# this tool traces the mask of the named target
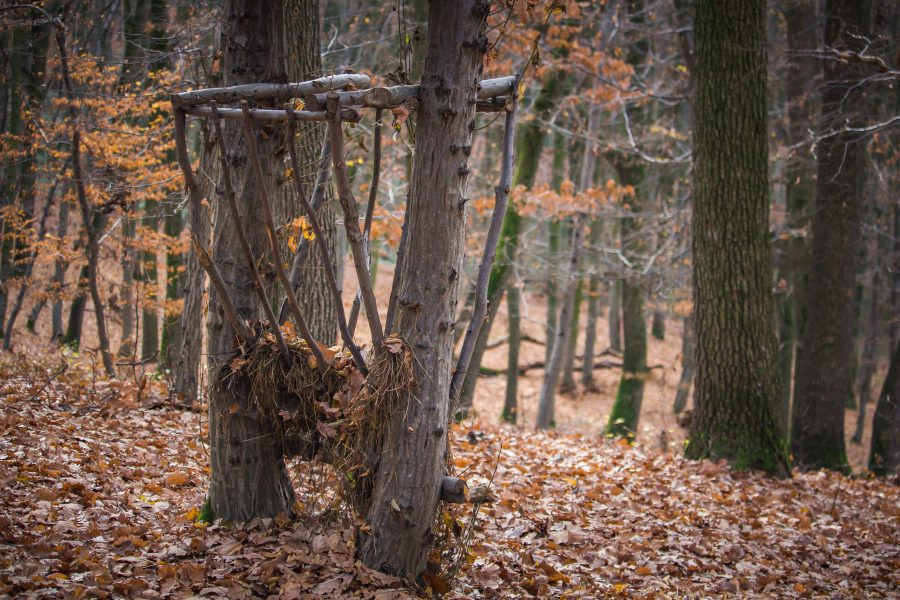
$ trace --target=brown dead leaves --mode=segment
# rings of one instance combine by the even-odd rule
[[[846,479],[834,474],[796,475],[792,481],[777,481],[754,474],[734,474],[722,465],[692,462],[586,436],[538,435],[528,430],[471,425],[453,431],[453,458],[459,473],[473,489],[493,478],[494,503],[481,506],[464,566],[446,598],[538,597],[557,598],[638,597],[896,597],[900,567],[900,490],[882,482]],[[199,434],[204,415],[123,405],[110,412],[114,388],[73,368],[33,400],[27,400],[52,364],[43,369],[30,365],[21,377],[6,363],[0,367],[0,597],[140,597],[303,598],[322,597],[405,598],[425,593],[363,566],[354,558],[352,532],[344,526],[269,518],[238,527],[197,524],[208,478],[208,461]],[[330,484],[298,476],[295,483],[300,499],[320,496]],[[458,521],[468,522],[471,508],[454,507]],[[448,580],[435,575],[430,590],[442,589]]]

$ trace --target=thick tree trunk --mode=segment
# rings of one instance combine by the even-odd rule
[[[771,283],[772,268],[768,224],[768,177],[765,0],[734,0],[726,5],[716,0],[697,0],[695,28],[697,69],[694,103],[694,143],[693,278],[698,367],[695,385],[695,405],[686,455],[691,458],[726,458],[737,469],[756,468],[786,476],[787,458],[778,413],[779,391],[774,304]]]
[[[689,316],[684,318],[683,325],[681,359],[681,365],[682,369],[673,407],[673,412],[677,415],[681,413],[686,407],[694,377],[695,365],[695,346],[694,317],[692,312]]]
[[[852,441],[857,444],[861,443],[865,426],[867,407],[870,400],[873,376],[877,366],[876,352],[879,326],[878,313],[878,286],[879,282],[877,258],[877,238],[873,234],[869,242],[871,260],[869,269],[872,274],[869,280],[869,288],[865,294],[863,314],[863,327],[865,335],[860,357],[860,367],[858,389],[858,416]],[[876,248],[875,252],[871,252],[872,247]]]
[[[900,400],[900,345],[897,345],[893,352],[887,377],[878,400],[873,420],[873,426],[869,462],[869,470],[873,473],[880,476],[887,476],[897,474],[900,467]]]
[[[848,391],[852,391],[855,359],[854,340],[856,314],[854,298],[857,268],[860,256],[861,212],[866,142],[856,134],[840,133],[822,138],[817,145],[818,168],[806,315],[808,322],[816,325],[803,328],[802,351],[797,361],[795,394],[792,418],[792,452],[799,467],[809,469],[828,468],[842,470],[848,469],[844,437],[844,409]],[[826,61],[821,101],[823,126],[826,131],[864,124],[864,94],[859,79],[862,74],[858,66],[838,61]],[[826,3],[825,38],[826,46],[854,50],[862,50],[870,12],[869,1],[830,0]]]
[[[242,376],[232,379],[223,371],[210,390],[210,404],[211,476],[208,501],[213,517],[234,521],[245,521],[259,517],[272,517],[291,512],[295,497],[282,455],[283,451],[281,440],[273,432],[271,423],[261,417],[253,397],[254,392],[248,379]],[[226,365],[224,371],[231,371]]]
[[[430,4],[428,50],[422,81],[416,127],[416,152],[407,213],[407,245],[398,297],[397,330],[413,350],[417,385],[397,410],[387,434],[392,442],[382,457],[366,519],[371,530],[357,532],[357,554],[368,566],[404,577],[418,577],[424,570],[433,539],[432,531],[446,460],[452,354],[452,323],[455,318],[459,278],[463,265],[465,222],[465,200],[462,196],[468,176],[467,157],[458,149],[470,143],[475,106],[476,86],[481,74],[486,22],[490,4],[483,0],[454,0]]]
[[[518,380],[519,376],[518,367],[521,337],[520,318],[520,290],[514,281],[507,289],[507,301],[509,326],[508,355],[508,362],[506,376],[506,385],[504,405],[501,416],[502,420],[513,424],[517,423],[518,411]]]
[[[226,318],[216,294],[210,294],[207,324],[207,348],[216,378],[210,388],[225,391],[210,395],[210,432],[211,480],[208,500],[217,516],[237,520],[292,511],[293,496],[279,449],[271,447],[272,440],[251,441],[259,437],[274,438],[273,424],[265,422],[252,408],[253,389],[239,382],[225,387],[222,377],[228,370],[219,368],[233,353],[234,333]],[[238,121],[224,121],[223,134],[240,220],[237,224],[223,198],[215,203],[213,242],[214,260],[240,319],[264,319],[248,263],[238,242],[238,227],[243,228],[255,258],[265,259],[268,247],[261,205],[261,186],[274,189],[274,176],[281,163],[276,154],[285,141],[279,131],[268,129],[256,140],[263,173],[268,174],[267,181],[259,181],[254,175],[242,124]],[[282,3],[278,0],[227,0],[223,9],[224,85],[284,82],[283,25]],[[234,402],[241,408],[233,414],[229,408]]]

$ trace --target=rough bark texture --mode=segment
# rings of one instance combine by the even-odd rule
[[[284,28],[286,71],[289,81],[305,81],[322,76],[322,63],[319,40],[319,0],[284,0]],[[300,283],[296,291],[297,300],[313,337],[327,345],[334,343],[337,333],[336,301],[329,289],[327,279],[323,273],[325,266],[314,244],[305,244]],[[317,123],[298,123],[299,137],[296,141],[300,165],[310,167],[303,173],[293,175],[300,177],[308,197],[316,176],[315,168],[310,165],[317,165],[326,129]],[[335,200],[328,185],[325,200],[317,214],[332,261],[341,260],[338,254]],[[304,213],[291,185],[285,185],[276,196],[275,218],[279,226]],[[336,269],[334,263],[327,268]]]
[[[692,458],[727,458],[736,469],[756,468],[779,474],[787,474],[787,456],[777,412],[779,389],[768,223],[767,125],[765,0],[735,0],[726,4],[713,0],[697,0],[695,26],[697,71],[694,104],[694,142],[693,281],[695,305],[698,367],[695,388],[695,406],[686,454]]]
[[[571,331],[567,337],[563,365],[562,380],[559,387],[559,392],[565,394],[571,394],[575,392],[577,386],[574,378],[576,348],[579,329],[580,316],[584,293],[584,279],[579,277],[577,283],[574,302],[570,321],[562,321],[568,323]]]
[[[900,400],[900,345],[896,345],[891,360],[890,368],[878,401],[873,421],[873,427],[869,463],[869,468],[874,474],[882,476],[897,474],[900,467]]]
[[[806,317],[810,325],[803,330],[801,340],[802,351],[797,361],[795,394],[792,418],[792,451],[798,466],[809,469],[826,468],[843,470],[847,468],[844,438],[844,408],[848,392],[852,391],[855,366],[854,340],[856,317],[855,289],[860,250],[865,141],[855,134],[846,133],[825,137],[817,145],[818,164]],[[861,73],[858,67],[838,61],[826,61],[821,101],[823,126],[826,131],[862,123],[865,119],[863,88],[859,83]],[[866,42],[858,36],[865,34],[870,7],[867,0],[830,0],[826,2],[825,41],[827,46],[860,51]]]
[[[459,149],[471,143],[477,83],[481,74],[488,3],[483,0],[460,0],[452,2],[437,2],[430,4],[428,50],[424,68],[416,127],[416,152],[407,213],[407,245],[398,299],[397,330],[414,351],[417,387],[396,412],[387,434],[392,443],[386,447],[374,485],[371,504],[365,518],[372,531],[357,533],[357,554],[369,566],[401,576],[417,577],[424,571],[433,538],[432,527],[437,510],[441,479],[446,463],[449,392],[452,363],[452,331],[464,250],[466,180],[468,176],[467,157]]]
[[[259,437],[273,438],[272,425],[259,420],[254,409],[249,386],[239,381],[230,386],[223,384],[219,374],[210,398],[210,429],[211,477],[209,501],[217,517],[239,520],[291,511],[293,495],[280,452],[272,448],[272,439],[261,441]],[[257,82],[284,82],[281,2],[277,0],[228,0],[223,9],[223,85]],[[270,129],[256,141],[263,172],[271,176],[262,183],[254,176],[241,121],[224,121],[223,130],[240,219],[253,253],[258,259],[266,255],[267,243],[259,190],[264,185],[272,189],[280,135]],[[215,209],[213,240],[214,259],[239,316],[245,319],[261,319],[263,312],[251,282],[250,268],[242,254],[235,222],[224,200],[220,198],[213,204]],[[213,365],[220,365],[232,354],[234,332],[228,324],[216,295],[210,294],[207,330],[208,354]],[[228,408],[235,403],[239,408],[233,414]]]

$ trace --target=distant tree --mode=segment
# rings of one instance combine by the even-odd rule
[[[856,133],[840,131],[848,125],[857,126],[864,121],[865,92],[859,64],[836,59],[827,59],[825,63],[821,102],[822,116],[817,147],[818,165],[812,226],[812,243],[805,319],[807,323],[801,334],[801,350],[797,363],[791,434],[791,449],[798,466],[809,469],[826,468],[844,470],[848,468],[844,435],[844,411],[848,396],[852,395],[855,373],[856,276],[863,246],[861,232],[866,144],[865,138]],[[825,45],[841,51],[860,51],[865,46],[871,8],[868,0],[828,0],[825,5]]]
[[[693,275],[697,354],[694,411],[686,453],[689,458],[725,458],[737,469],[760,469],[783,476],[788,473],[788,459],[778,412],[779,392],[774,306],[771,284],[772,267],[768,223],[768,194],[766,0],[736,0],[726,3],[715,0],[697,0],[695,20],[696,63],[694,99],[694,140]]]

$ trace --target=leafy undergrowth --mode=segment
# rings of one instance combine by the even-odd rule
[[[458,470],[473,484],[493,479],[494,504],[480,506],[465,563],[447,596],[461,598],[496,597],[891,597],[900,593],[900,489],[888,483],[815,473],[780,482],[753,474],[734,474],[722,465],[692,462],[587,436],[560,436],[474,423],[453,433],[453,457]],[[53,362],[5,355],[0,364],[0,596],[23,597],[330,597],[403,598],[431,593],[368,569],[353,559],[351,532],[336,522],[264,520],[242,526],[204,525],[196,521],[205,492],[207,460],[201,437],[202,416],[166,406],[159,386],[142,389],[142,403],[134,403],[135,385],[95,379],[88,370],[74,366],[40,389],[58,369]],[[458,521],[469,522],[472,511],[454,508]]]

